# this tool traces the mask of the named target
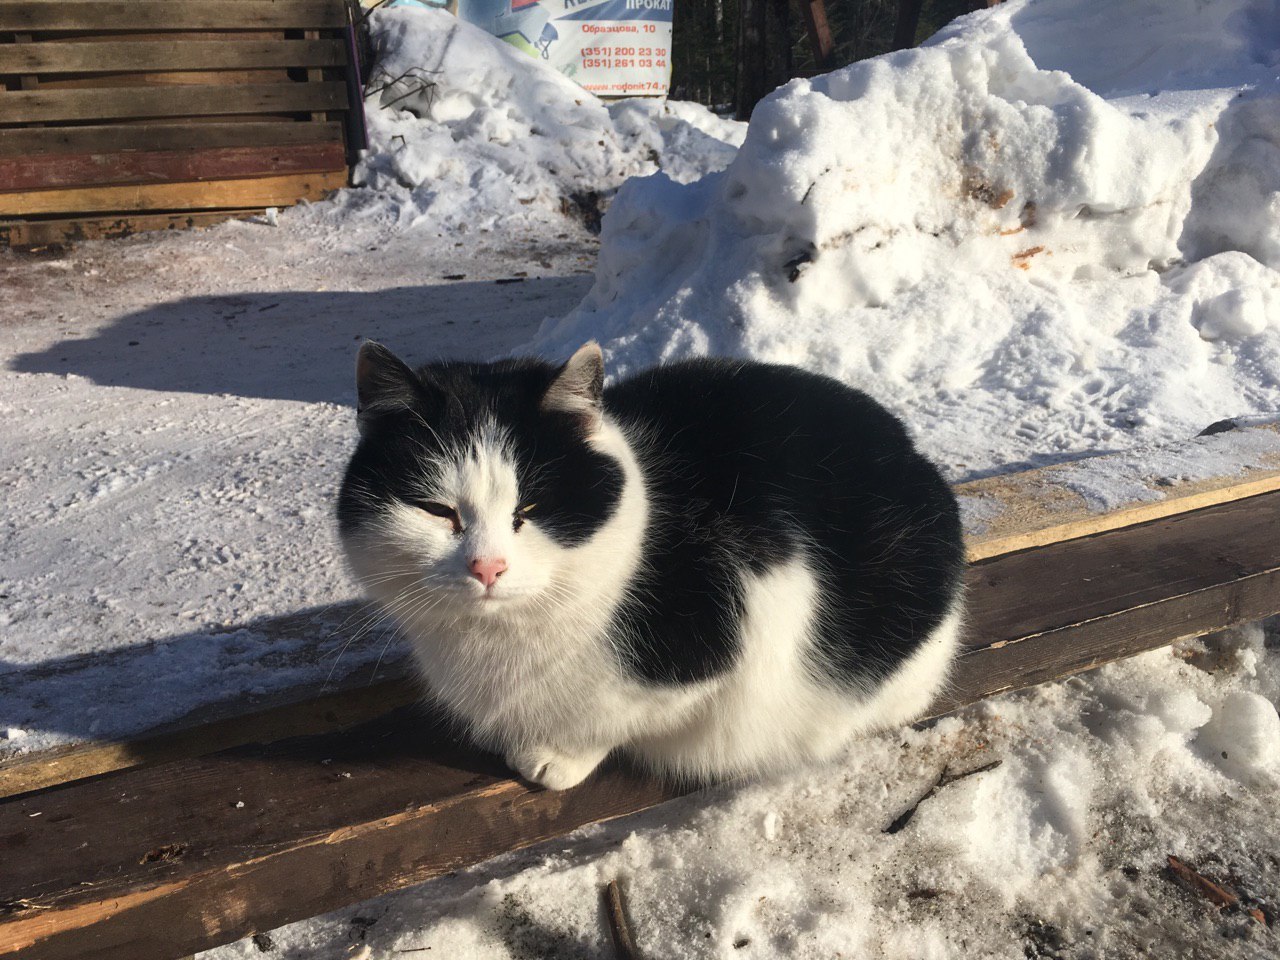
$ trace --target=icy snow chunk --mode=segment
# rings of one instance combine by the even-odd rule
[[[1008,757],[1000,768],[951,784],[931,798],[927,809],[923,805],[913,825],[927,840],[958,845],[960,855],[976,874],[993,878],[999,896],[1009,905],[1042,876],[1071,865],[1089,839],[1088,811],[1096,780],[1087,755],[1073,749],[1056,749],[1043,756]]]
[[[1147,702],[1147,710],[1162,721],[1166,730],[1180,736],[1184,736],[1202,727],[1211,719],[1213,712],[1208,705],[1202,702],[1192,691],[1184,689],[1175,689],[1153,695]]]
[[[1208,340],[1238,340],[1261,333],[1267,327],[1267,318],[1261,291],[1236,289],[1228,291],[1198,305],[1196,312],[1197,326],[1202,337]]]
[[[1280,330],[1280,271],[1268,268],[1244,252],[1232,251],[1209,257],[1175,273],[1169,281],[1170,285],[1193,302],[1191,321],[1205,341],[1241,340],[1261,334],[1270,327]]]
[[[1227,696],[1201,731],[1197,741],[1211,761],[1231,777],[1246,782],[1280,783],[1280,717],[1275,706],[1262,695],[1244,690],[1235,690]]]

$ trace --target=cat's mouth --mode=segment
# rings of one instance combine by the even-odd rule
[[[509,604],[522,596],[521,592],[516,592],[493,585],[485,588],[467,590],[476,605],[482,608],[495,608]]]

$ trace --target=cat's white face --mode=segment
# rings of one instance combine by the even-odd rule
[[[516,464],[500,431],[491,427],[480,434],[470,448],[450,456],[436,457],[413,486],[410,500],[388,501],[379,522],[379,548],[353,555],[361,579],[385,599],[394,593],[400,606],[445,614],[474,613],[493,615],[535,602],[556,589],[557,577],[570,563],[569,551],[539,529],[536,501],[521,492]]]
[[[624,436],[604,418],[602,408],[603,365],[598,348],[591,344],[560,369],[539,362],[517,361],[495,364],[440,364],[413,371],[377,344],[363,347],[358,364],[361,440],[349,466],[338,503],[339,528],[352,568],[366,589],[402,620],[512,617],[559,616],[572,606],[580,615],[603,593],[622,584],[621,572],[634,564],[644,520],[643,495],[626,495],[627,476],[638,473]]]

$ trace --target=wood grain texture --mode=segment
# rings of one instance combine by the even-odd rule
[[[576,825],[641,810],[681,792],[610,768],[565,794],[532,790],[511,779],[498,761],[457,745],[438,718],[401,710],[349,731],[164,763],[25,795],[0,804],[0,850],[5,851],[5,896],[15,905],[0,926],[0,950],[36,960],[90,956],[142,958],[186,954],[400,887],[563,833]],[[988,560],[971,568],[968,646],[950,696],[936,704],[938,713],[998,692],[1075,672],[1186,636],[1280,612],[1280,493],[1273,493],[1135,527]]]
[[[192,41],[176,38],[168,42],[117,38],[109,42],[91,43],[54,41],[24,45],[0,43],[0,74],[132,73],[149,71],[194,70],[220,71],[269,68],[312,67],[341,67],[346,65],[345,42],[338,40],[262,40],[246,42]]]
[[[834,44],[825,7],[825,0],[796,0],[796,5],[800,12],[816,67],[820,70],[830,69],[833,64],[832,59]]]
[[[17,757],[0,765],[0,799],[27,793],[120,769],[203,756],[233,747],[268,744],[293,737],[328,733],[366,722],[422,699],[420,686],[406,676],[372,683],[362,673],[339,684],[295,688],[257,702],[251,707],[240,704],[219,704],[220,709],[197,712],[195,719],[174,723],[173,728],[128,741],[76,745]]]
[[[341,142],[264,147],[205,148],[173,151],[136,151],[100,154],[53,154],[0,158],[0,192],[94,185],[98,186],[143,183],[183,182],[346,170],[345,152]]]
[[[321,123],[263,120],[259,122],[164,122],[132,124],[96,125],[56,128],[25,128],[0,130],[0,157],[20,157],[33,154],[74,153],[111,153],[135,150],[174,150],[200,148],[208,149],[259,146],[270,147],[311,143],[342,142],[342,125],[336,122]]]
[[[165,183],[26,191],[0,193],[0,217],[17,217],[43,214],[146,211],[170,211],[227,208],[286,206],[305,200],[315,201],[347,185],[347,171],[345,167],[340,171],[183,183]]]
[[[287,113],[346,109],[347,95],[345,82],[313,82],[226,85],[112,87],[0,92],[0,123],[55,122],[81,120],[133,119],[266,113]]]
[[[334,28],[347,26],[346,13],[341,0],[206,0],[202,2],[184,2],[180,0],[0,0],[0,32],[26,31],[135,30],[175,30],[224,29],[242,31],[251,29]]]
[[[24,798],[0,810],[0,847],[14,853],[5,872],[8,889],[49,909],[20,910],[0,926],[0,955],[21,951],[24,958],[177,956],[238,935],[245,925],[267,930],[327,902],[359,900],[561,834],[577,826],[630,813],[674,796],[677,792],[617,771],[566,794],[531,790],[509,779],[498,761],[456,748],[431,721],[399,713],[344,735],[299,740],[269,748],[237,751],[136,772],[143,777],[126,785],[107,778]],[[81,879],[74,890],[52,880],[51,863],[39,864],[39,850],[68,850]],[[24,831],[18,842],[8,828],[17,825]]]
[[[97,239],[121,239],[141,232],[200,228],[233,219],[243,219],[264,213],[263,208],[231,208],[213,211],[198,211],[168,214],[145,214],[92,218],[64,218],[48,220],[0,221],[0,248],[34,248]]]
[[[973,565],[967,578],[970,603],[966,647],[956,669],[954,691],[935,706],[938,713],[985,697],[1083,671],[1184,638],[1262,619],[1280,611],[1280,491],[1119,530],[996,558]]]
[[[1280,424],[1271,423],[1243,428],[1149,450],[1116,454],[964,483],[955,488],[958,496],[972,506],[982,521],[969,525],[967,554],[972,562],[1007,553],[1113,530],[1280,489]],[[1256,465],[1197,480],[1187,480],[1148,466],[1151,460],[1170,462],[1174,473],[1181,459],[1209,455],[1225,463],[1239,456],[1245,449]],[[1079,492],[1081,467],[1085,465],[1094,477],[1108,474],[1125,479],[1137,492],[1130,500],[1104,508],[1094,505]]]

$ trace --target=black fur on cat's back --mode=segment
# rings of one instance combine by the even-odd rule
[[[956,605],[965,560],[958,504],[936,467],[916,451],[901,422],[869,396],[827,377],[786,366],[722,360],[695,360],[652,369],[605,390],[605,408],[635,444],[651,503],[642,576],[617,614],[618,639],[623,640],[631,669],[650,683],[691,682],[715,676],[733,664],[743,571],[762,573],[801,554],[819,571],[817,648],[832,682],[861,688],[883,679],[922,643]]]

